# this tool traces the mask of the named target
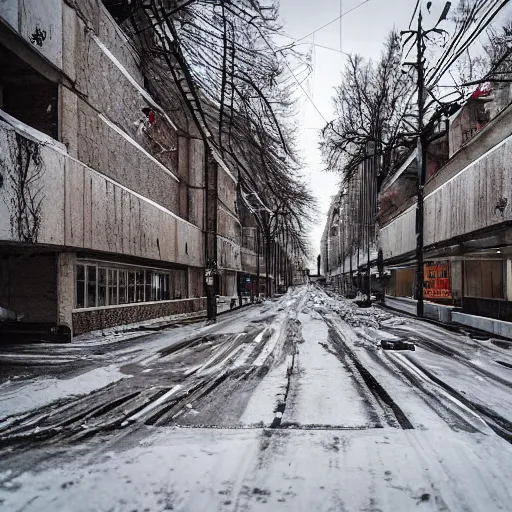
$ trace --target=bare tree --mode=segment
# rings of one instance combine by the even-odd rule
[[[142,39],[144,50],[164,60],[193,116],[199,131],[210,146],[221,153],[223,157],[238,173],[242,188],[248,193],[256,193],[268,211],[273,211],[280,202],[294,219],[293,234],[299,242],[304,218],[308,216],[312,198],[304,187],[300,177],[300,162],[297,156],[292,119],[294,112],[292,82],[285,58],[274,43],[274,38],[279,31],[277,6],[263,6],[257,0],[201,0],[174,2],[159,0],[147,0],[131,18],[134,32]],[[287,58],[301,58],[290,50]],[[260,216],[263,223],[266,216]]]
[[[403,137],[404,126],[409,109],[411,97],[415,90],[414,82],[410,74],[402,73],[400,36],[395,32],[390,32],[380,59],[376,64],[358,55],[350,56],[342,78],[342,85],[338,87],[334,98],[335,112],[335,119],[323,129],[321,147],[328,169],[337,172],[343,171],[345,181],[349,181],[351,176],[362,162],[376,156],[382,160],[382,170],[379,176],[381,181],[389,173],[397,159],[407,146],[407,139]],[[370,146],[374,151],[369,151]]]
[[[267,239],[270,232],[269,220],[274,211],[285,210],[288,214],[286,223],[278,219],[279,229],[286,229],[298,250],[306,251],[304,230],[311,215],[313,200],[300,175],[301,163],[297,155],[295,138],[293,91],[295,84],[289,63],[303,62],[302,56],[291,48],[283,52],[275,43],[275,36],[280,33],[277,6],[254,0],[114,0],[115,8],[123,27],[137,43],[153,76],[160,79],[155,81],[162,103],[183,103],[191,114],[196,128],[212,151],[219,153],[232,169],[237,172],[242,193],[256,201],[257,205],[247,205],[255,212]],[[170,99],[166,96],[165,78],[179,94]]]

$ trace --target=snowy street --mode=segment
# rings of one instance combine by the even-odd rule
[[[80,511],[243,510],[336,511],[451,511],[510,510],[512,501],[512,390],[512,353],[506,341],[480,339],[377,308],[359,308],[350,301],[329,296],[318,287],[296,287],[283,297],[221,316],[213,326],[202,323],[183,325],[158,332],[140,331],[117,336],[113,334],[63,345],[9,345],[0,347],[0,504],[3,511],[75,510]],[[381,340],[414,342],[416,351],[382,350]]]

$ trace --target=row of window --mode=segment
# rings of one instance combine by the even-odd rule
[[[182,298],[179,290],[172,286],[171,275],[172,271],[160,271],[137,268],[117,268],[95,264],[76,264],[76,293],[75,308],[87,308],[127,304],[141,302],[159,301]],[[183,273],[183,271],[174,271],[176,272]]]

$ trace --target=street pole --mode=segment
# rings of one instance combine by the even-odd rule
[[[367,295],[367,304],[370,305],[371,303],[371,273],[370,250],[370,232],[371,210],[372,179],[372,174],[371,170],[373,166],[371,165],[371,161],[367,159],[366,165],[367,169],[366,198],[366,213],[364,221],[366,227],[365,232],[366,230],[367,258],[367,285],[366,289]]]
[[[417,186],[416,227],[416,259],[417,263],[415,288],[417,304],[417,317],[424,317],[424,262],[423,258],[424,242],[424,191],[426,168],[426,143],[424,131],[424,116],[425,96],[424,71],[424,51],[422,27],[422,15],[421,8],[418,17],[417,42],[417,74],[418,96],[418,130],[419,134],[417,144],[417,165],[418,169]]]
[[[259,228],[257,228],[256,233],[256,250],[257,248],[256,255],[256,285],[255,283],[256,289],[257,298],[259,301],[260,285],[260,251],[261,253],[260,241],[261,237]],[[253,296],[255,291],[253,288]]]

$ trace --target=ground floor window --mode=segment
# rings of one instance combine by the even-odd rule
[[[101,262],[93,263],[81,262],[76,265],[76,289],[75,308],[79,309],[84,308],[99,307],[144,302],[162,301],[187,297],[187,275],[185,270],[170,270],[148,269],[136,267],[123,267]]]

